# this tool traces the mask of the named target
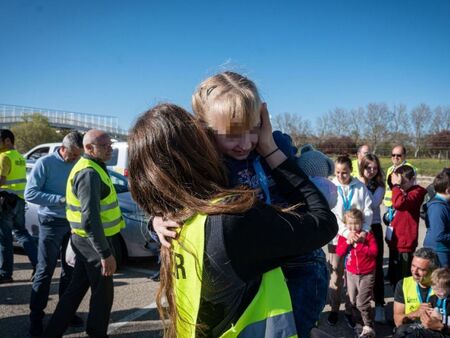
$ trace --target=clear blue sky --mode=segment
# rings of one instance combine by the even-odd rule
[[[297,113],[314,123],[317,117],[336,107],[353,108],[372,102],[405,103],[409,109],[421,102],[434,106],[450,104],[450,0],[418,1],[411,0],[297,1],[176,1],[16,0],[0,0],[0,103],[41,107],[88,113],[118,116],[122,127],[129,128],[137,115],[159,101],[171,101],[190,110],[190,96],[201,80],[217,72],[229,69],[245,73],[256,82],[272,114],[287,112]]]

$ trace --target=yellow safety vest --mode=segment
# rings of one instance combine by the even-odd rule
[[[386,175],[386,188],[383,202],[386,207],[391,207],[392,205],[392,191],[389,186],[388,183],[388,179],[389,175],[391,175],[394,170],[394,166],[392,166],[388,168]],[[411,166],[416,174],[417,176],[417,168],[410,163],[406,161],[403,165],[406,165]]]
[[[10,160],[11,164],[11,168],[10,172],[6,177],[6,181],[4,185],[0,186],[0,190],[15,194],[19,197],[23,199],[24,197],[24,192],[26,184],[26,162],[22,155],[16,150],[12,149],[5,152],[0,155],[1,156],[6,156]]]
[[[405,315],[415,311],[419,309],[421,303],[417,288],[418,288],[418,284],[414,280],[412,276],[403,279],[403,284],[402,288],[404,297],[405,311]],[[429,297],[434,294],[432,289],[430,289]]]
[[[79,199],[74,195],[72,190],[73,186],[73,181],[76,174],[82,170],[88,168],[94,169],[99,175],[101,179],[110,189],[110,194],[100,201],[100,216],[104,230],[105,236],[109,237],[119,233],[121,229],[126,226],[121,213],[116,192],[111,180],[107,173],[98,164],[91,160],[82,157],[75,165],[70,172],[66,188],[66,215],[73,232],[82,237],[87,237],[87,234],[85,230],[81,228],[81,205]]]
[[[355,160],[352,160],[352,171],[351,175],[356,178],[360,177],[359,168],[358,160],[357,159],[353,159]]]
[[[196,327],[201,298],[204,248],[204,230],[207,215],[198,214],[185,223],[181,230],[177,241],[173,241],[174,283],[177,310],[181,317],[177,319],[177,338],[196,338]],[[220,336],[226,338],[237,337],[244,338],[267,337],[265,338],[297,337],[295,324],[289,292],[282,272],[279,267],[264,274],[258,292],[239,319],[225,332]]]

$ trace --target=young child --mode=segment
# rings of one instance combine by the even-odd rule
[[[334,174],[334,163],[331,159],[321,152],[317,150],[310,144],[305,144],[300,151],[300,156],[297,160],[298,165],[305,173],[321,192],[327,200],[331,209],[337,204],[337,187],[327,178]]]
[[[436,252],[440,260],[441,266],[450,266],[450,168],[445,168],[435,178],[433,182],[434,189],[436,193],[434,197],[427,203],[427,210],[426,217],[427,231],[424,242],[424,246],[433,248]]]
[[[261,123],[261,110],[266,108],[262,102],[255,84],[249,79],[242,75],[232,72],[224,72],[211,77],[201,83],[192,97],[193,110],[196,116],[212,133],[229,172],[230,187],[242,185],[259,190],[259,198],[263,200],[268,204],[274,204],[285,207],[289,205],[289,201],[282,197],[271,175],[271,171],[264,161],[281,149],[287,156],[294,156],[297,149],[292,149],[291,140],[280,133],[274,132],[274,139],[278,147],[264,156],[260,156],[256,150],[260,142],[266,141],[259,138],[259,131]],[[308,337],[310,331],[318,320],[321,312],[325,306],[328,283],[328,272],[324,253],[321,248],[308,254],[293,259],[282,268],[286,278],[292,301],[297,330],[300,337]],[[297,193],[302,193],[300,187]]]
[[[388,183],[392,191],[392,206],[395,210],[391,225],[392,234],[387,239],[390,251],[389,260],[389,270],[390,282],[394,287],[400,279],[412,275],[410,270],[413,254],[418,244],[418,226],[420,214],[420,208],[427,190],[416,184],[416,178],[414,169],[408,165],[404,165],[397,168],[388,179]]]
[[[336,254],[345,258],[345,267],[346,271],[345,276],[348,294],[352,310],[353,321],[358,322],[360,316],[362,319],[363,327],[359,337],[375,337],[373,312],[372,314],[371,303],[375,280],[376,258],[378,252],[376,240],[372,232],[368,232],[366,236],[360,241],[353,241],[339,234],[338,243],[336,249]],[[364,217],[362,212],[354,207],[344,215],[344,222],[348,231],[354,234],[358,237],[361,236],[363,221]]]

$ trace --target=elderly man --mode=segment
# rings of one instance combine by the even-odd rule
[[[25,210],[24,191],[26,183],[26,162],[22,155],[14,148],[15,136],[10,130],[2,129],[0,132],[0,284],[13,282],[12,274],[13,272],[13,239],[12,232],[14,232],[16,238],[23,247],[33,267],[33,274],[37,263],[37,248],[33,239],[25,227]]]
[[[406,159],[406,148],[402,145],[397,145],[393,147],[391,154],[391,160],[393,164],[392,166],[388,168],[386,175],[386,189],[384,197],[384,205],[388,208],[392,208],[392,191],[390,188],[388,183],[390,179],[391,174],[399,167],[403,165],[407,165],[411,166],[414,170],[417,176],[417,169],[410,163]],[[392,221],[392,211],[390,217]]]
[[[435,252],[429,248],[420,248],[414,252],[411,268],[411,272],[412,276],[404,278],[397,283],[394,295],[394,305],[393,312],[395,325],[398,327],[404,324],[407,324],[419,320],[423,312],[430,307],[428,302],[429,298],[433,293],[431,287],[431,274],[435,269],[439,267],[439,261]]]
[[[61,147],[55,152],[39,159],[35,164],[29,176],[25,191],[25,200],[31,203],[38,204],[39,230],[38,261],[36,272],[32,287],[30,303],[30,322],[29,335],[34,336],[40,336],[43,331],[42,321],[47,303],[51,281],[59,256],[61,260],[61,272],[59,284],[59,296],[61,297],[69,284],[73,269],[65,261],[65,254],[70,235],[70,226],[65,214],[65,193],[67,181],[69,174],[82,152],[82,135],[77,132],[71,132],[64,137]],[[81,326],[83,323],[80,317],[76,316],[71,321],[71,326]]]
[[[107,331],[113,299],[113,275],[116,269],[116,261],[114,255],[114,249],[120,239],[119,232],[125,225],[119,206],[116,192],[107,171],[105,162],[109,160],[112,154],[111,141],[107,133],[94,129],[89,131],[84,135],[83,143],[85,154],[74,166],[69,176],[66,189],[67,217],[72,229],[72,243],[76,256],[76,261],[70,285],[60,300],[44,334],[45,337],[57,337],[62,336],[88,289],[91,288],[90,308],[86,326],[86,333],[91,337],[107,337]]]
[[[359,172],[359,165],[363,157],[372,152],[369,145],[364,144],[359,147],[357,153],[357,159],[354,159],[352,162],[352,176],[357,178],[361,176]]]

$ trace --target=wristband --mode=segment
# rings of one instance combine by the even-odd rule
[[[264,159],[266,159],[272,155],[279,150],[278,146],[277,148],[268,154],[264,156]]]

